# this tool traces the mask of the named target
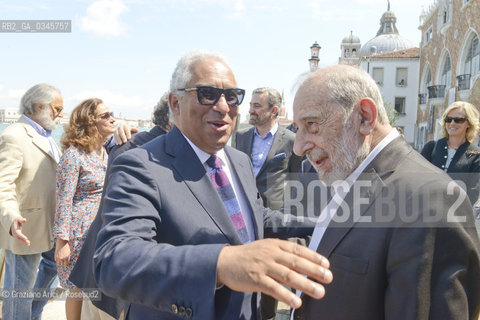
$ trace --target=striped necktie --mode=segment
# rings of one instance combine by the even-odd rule
[[[243,244],[250,242],[245,222],[238,202],[231,184],[225,172],[222,168],[222,164],[220,159],[216,155],[212,155],[206,162],[212,168],[210,175],[212,181],[220,197],[223,202],[228,213]]]

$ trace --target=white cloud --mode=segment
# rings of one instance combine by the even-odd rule
[[[102,99],[105,104],[111,111],[115,113],[115,118],[120,116],[132,120],[144,119],[145,120],[150,119],[151,114],[156,103],[159,100],[160,96],[156,99],[148,98],[144,98],[136,95],[130,96],[109,91],[110,90],[90,90],[77,93],[70,97],[64,97],[66,109],[69,113],[81,102],[86,99],[96,97]]]
[[[87,9],[86,15],[80,19],[80,26],[82,30],[93,33],[95,35],[101,37],[117,37],[125,33],[126,27],[125,23],[122,21],[120,16],[126,11],[128,11],[128,7],[124,4],[122,0],[98,0],[91,4]]]

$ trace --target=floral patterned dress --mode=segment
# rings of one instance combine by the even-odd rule
[[[57,167],[56,188],[56,211],[54,225],[54,237],[63,240],[68,240],[71,252],[70,257],[70,264],[66,267],[57,264],[57,271],[62,287],[70,289],[76,288],[75,285],[68,280],[70,273],[77,260],[80,251],[85,239],[86,233],[97,213],[101,198],[107,165],[107,154],[102,160],[95,152],[87,153],[81,151],[72,145],[63,154]]]

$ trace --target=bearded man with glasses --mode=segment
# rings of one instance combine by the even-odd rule
[[[54,244],[52,229],[55,212],[55,181],[57,164],[62,154],[51,135],[63,113],[63,100],[59,90],[49,84],[39,84],[27,90],[21,100],[20,107],[22,114],[17,123],[11,125],[0,134],[0,214],[0,247],[5,250],[5,261],[4,294],[2,316],[3,320],[18,319],[35,319],[39,317],[46,300],[32,302],[31,298],[12,298],[16,290],[30,290],[34,288],[49,288],[56,276],[56,265],[53,259],[52,248]]]
[[[264,292],[296,308],[300,306],[300,299],[282,285],[305,289],[306,293],[317,299],[324,297],[325,290],[320,283],[329,283],[332,279],[327,260],[313,251],[290,242],[274,239],[262,240],[264,216],[276,214],[264,208],[256,187],[251,164],[247,155],[226,145],[233,131],[239,108],[244,96],[244,90],[238,88],[233,73],[221,55],[212,52],[196,51],[181,58],[173,74],[170,87],[169,102],[175,125],[168,133],[152,140],[144,145],[121,154],[113,161],[102,209],[104,223],[98,234],[94,259],[94,271],[98,285],[108,296],[125,300],[125,315],[127,319],[171,319],[179,317],[207,320],[212,319],[260,319],[259,292]],[[300,273],[308,275],[315,281],[303,277]]]

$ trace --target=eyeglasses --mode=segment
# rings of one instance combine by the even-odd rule
[[[461,124],[465,122],[466,120],[466,118],[460,117],[452,117],[446,116],[444,119],[445,122],[447,123],[451,123],[453,121],[456,123]]]
[[[48,104],[58,113],[61,113],[63,109],[63,106],[54,104],[52,103]]]
[[[188,92],[197,91],[197,96],[198,102],[202,105],[212,106],[216,104],[219,100],[222,94],[224,95],[227,103],[230,107],[235,107],[241,104],[245,95],[245,90],[237,88],[233,88],[223,89],[218,88],[209,86],[200,86],[196,87],[179,89],[176,90]]]
[[[114,113],[112,112],[105,112],[105,113],[98,115],[98,119],[99,118],[103,120],[107,120],[111,118],[114,118]]]

